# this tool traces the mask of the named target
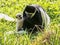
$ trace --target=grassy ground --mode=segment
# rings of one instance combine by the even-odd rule
[[[46,0],[48,1],[44,0],[0,0],[0,13],[8,14],[9,16],[15,18],[16,14],[20,12],[24,12],[23,11],[26,5],[33,4],[37,4],[43,7],[49,15],[51,19],[50,27],[47,29],[44,30],[46,31],[38,33],[38,35],[37,36],[33,35],[31,36],[27,34],[21,34],[21,35],[16,33],[15,30],[16,26],[16,22],[9,22],[3,19],[1,20],[0,18],[0,45],[60,45],[60,0]],[[34,38],[35,38],[35,39],[34,40]]]

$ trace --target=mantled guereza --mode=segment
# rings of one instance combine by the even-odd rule
[[[28,32],[30,32],[34,33],[38,31],[39,31],[38,28],[42,30],[46,27],[49,26],[50,20],[50,18],[46,12],[41,6],[36,5],[32,4],[34,5],[27,5],[24,10],[22,15],[24,16],[22,16],[23,20],[23,24],[20,29],[23,28],[23,30],[27,29]],[[19,29],[16,30],[21,31]],[[20,23],[19,22],[19,24],[20,24]]]

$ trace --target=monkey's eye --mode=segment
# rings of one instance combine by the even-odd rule
[[[21,15],[18,16],[21,17]]]
[[[19,15],[19,18],[22,19],[21,15]]]

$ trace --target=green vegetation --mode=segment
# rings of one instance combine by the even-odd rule
[[[50,27],[51,28],[45,29],[49,31],[46,31],[38,33],[38,35],[37,36],[31,36],[32,37],[31,39],[30,36],[31,35],[26,34],[20,35],[16,33],[15,34],[16,22],[9,22],[3,19],[1,20],[0,18],[0,45],[60,45],[60,0],[0,0],[0,13],[8,14],[9,16],[15,18],[16,14],[20,12],[24,12],[23,11],[26,5],[33,4],[37,4],[43,7],[49,15],[51,19],[51,22]],[[9,32],[10,32],[13,31],[10,35]],[[33,37],[36,39],[33,40]]]

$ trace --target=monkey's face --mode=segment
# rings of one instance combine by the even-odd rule
[[[36,11],[36,8],[32,6],[27,6],[25,9],[25,13],[27,17],[31,18],[35,15]]]
[[[17,14],[16,17],[18,19],[22,19],[22,15],[21,14]]]

